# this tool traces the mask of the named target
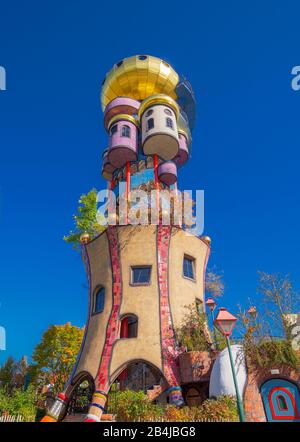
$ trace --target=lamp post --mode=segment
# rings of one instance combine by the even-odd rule
[[[208,298],[205,304],[207,304],[206,305],[210,311],[212,323],[214,325],[214,313],[213,313],[216,307],[216,303],[213,298]],[[218,349],[217,339],[216,334],[215,328],[213,327],[214,340],[215,342],[216,349]]]
[[[219,330],[226,339],[230,361],[234,383],[236,394],[237,400],[237,404],[240,420],[242,422],[246,422],[243,405],[240,395],[234,366],[234,363],[231,350],[230,340],[230,336],[237,320],[238,319],[234,316],[224,308],[220,308],[217,316],[214,322],[215,327]]]

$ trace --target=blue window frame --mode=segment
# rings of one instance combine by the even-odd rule
[[[184,257],[183,266],[183,275],[188,278],[193,280],[195,279],[194,272],[194,259],[186,256]]]
[[[114,126],[113,125],[110,132],[112,136],[114,134],[118,131],[118,126],[116,123]]]
[[[96,292],[95,297],[94,309],[94,313],[100,313],[104,310],[105,296],[105,289],[102,287]]]
[[[167,117],[166,120],[166,125],[167,127],[173,129],[174,131],[174,127],[173,122],[171,118]]]
[[[151,266],[141,266],[139,267],[132,267],[131,270],[131,283],[134,285],[146,285],[150,283],[151,270]]]
[[[121,136],[124,137],[130,138],[131,136],[131,131],[129,126],[125,125],[123,126],[122,127]]]
[[[149,118],[147,121],[147,129],[146,129],[147,131],[153,129],[154,127],[154,120],[153,118]]]

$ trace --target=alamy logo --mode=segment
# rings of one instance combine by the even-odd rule
[[[5,328],[0,326],[0,350],[6,350],[6,333]]]
[[[6,89],[6,71],[4,67],[0,66],[0,91],[5,91]]]
[[[119,197],[117,198],[113,191],[106,189],[101,190],[97,196],[97,203],[101,204],[98,208],[96,217],[98,224],[104,226],[117,224],[122,225],[130,224],[133,225],[157,225],[161,223],[164,225],[173,225],[184,226],[187,233],[198,236],[202,234],[204,230],[204,190],[196,190],[196,200],[193,199],[193,192],[190,190],[181,191],[177,190],[159,190],[161,191],[151,190],[150,193],[141,189],[136,189],[132,190],[126,196],[126,186],[123,182],[119,184]]]
[[[291,73],[294,77],[291,82],[291,86],[294,91],[296,91],[300,90],[300,66],[294,66],[292,69]]]

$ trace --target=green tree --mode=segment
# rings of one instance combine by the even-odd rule
[[[43,334],[41,343],[36,346],[32,358],[34,364],[31,368],[31,372],[33,380],[37,385],[46,384],[53,384],[55,393],[62,390],[70,374],[80,348],[83,336],[84,329],[71,325],[71,322],[64,325],[53,325],[49,327],[47,331]]]
[[[0,371],[0,385],[3,389],[7,391],[11,391],[13,389],[15,380],[14,381],[15,373],[15,366],[16,362],[12,357],[8,357],[8,358],[5,363],[1,366]]]
[[[97,189],[92,189],[86,194],[82,194],[79,200],[79,205],[77,210],[77,214],[74,215],[73,218],[75,222],[75,229],[73,230],[67,235],[63,238],[67,243],[71,243],[75,249],[79,248],[81,234],[87,233],[93,238],[102,232],[105,228],[105,226],[100,225],[97,221],[96,217],[97,213]]]

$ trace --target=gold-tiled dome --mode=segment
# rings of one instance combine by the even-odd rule
[[[179,81],[179,77],[175,70],[166,62],[156,57],[141,55],[137,55],[123,60],[115,65],[108,73],[103,83],[101,94],[101,103],[103,111],[110,101],[119,96],[129,97],[138,100],[143,100],[148,97],[155,94],[165,94],[176,100],[175,88]]]

